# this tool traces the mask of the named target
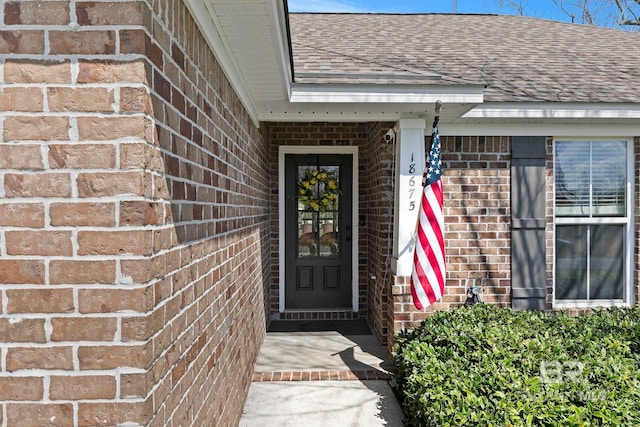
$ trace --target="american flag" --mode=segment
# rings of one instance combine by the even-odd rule
[[[431,146],[423,178],[424,189],[420,204],[411,286],[413,301],[416,308],[420,310],[434,303],[441,298],[444,292],[445,276],[444,216],[443,210],[442,169],[441,146],[436,118],[431,137]]]

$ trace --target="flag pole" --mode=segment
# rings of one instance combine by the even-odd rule
[[[433,134],[433,129],[437,127],[439,120],[440,112],[442,108],[442,100],[436,100],[435,106],[434,119],[432,127],[432,132]],[[419,213],[416,219],[416,223],[414,229],[414,245],[417,241],[417,236],[420,216]],[[425,184],[424,180],[424,175],[427,168],[425,163],[425,167],[423,171],[422,187],[424,188]],[[426,152],[426,157],[428,160],[428,153],[430,152],[431,146]],[[421,202],[418,206],[420,207]],[[419,200],[422,201],[422,198]]]
[[[435,106],[435,111],[434,120],[432,128],[435,128],[438,124],[439,120],[440,112],[442,108],[442,104],[441,100],[437,100]]]

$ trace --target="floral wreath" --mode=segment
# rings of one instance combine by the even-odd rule
[[[298,183],[298,191],[297,198],[304,206],[313,211],[317,211],[325,212],[328,207],[332,205],[338,200],[338,196],[342,194],[340,190],[333,170],[319,169],[319,170],[307,168],[305,171],[305,175]],[[314,187],[317,187],[318,191],[316,197],[314,197]]]

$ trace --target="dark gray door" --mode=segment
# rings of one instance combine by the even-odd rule
[[[287,154],[285,160],[285,309],[313,309],[348,308],[352,306],[352,166],[352,155],[299,155]]]

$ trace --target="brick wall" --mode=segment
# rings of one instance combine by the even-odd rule
[[[366,221],[367,261],[367,276],[368,320],[374,333],[384,345],[387,341],[388,324],[393,322],[393,318],[389,318],[389,310],[392,278],[390,267],[393,233],[393,220],[395,143],[383,143],[383,137],[389,128],[393,127],[393,123],[376,123],[370,125],[368,131],[370,143],[363,153],[363,166],[360,171],[361,175],[360,179],[363,202],[367,213]]]
[[[0,255],[0,425],[114,425],[127,422],[137,425],[235,424],[239,418],[255,360],[264,333],[269,273],[269,185],[267,139],[251,122],[181,1],[143,2],[22,2],[2,3],[3,30],[0,34]]]
[[[393,277],[393,304],[388,305],[392,313],[388,314],[394,325],[389,328],[389,338],[402,329],[413,327],[434,311],[465,304],[468,288],[474,285],[480,287],[482,301],[503,306],[510,306],[510,170],[511,146],[509,137],[442,137],[444,204],[447,272],[446,291],[441,301],[422,312],[416,310],[412,302],[410,287],[410,277]]]

